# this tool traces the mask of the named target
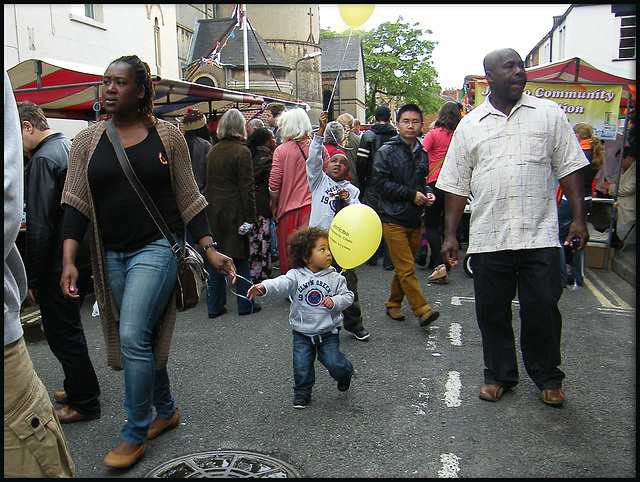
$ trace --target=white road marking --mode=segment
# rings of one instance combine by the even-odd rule
[[[436,339],[437,339],[438,326],[431,326],[430,329],[429,337],[427,343],[427,349],[431,351],[435,351],[437,347]]]
[[[449,332],[449,338],[453,346],[462,346],[461,337],[461,325],[458,323],[453,323],[450,325]]]
[[[440,461],[442,465],[438,473],[438,477],[443,478],[458,478],[458,474],[460,470],[459,464],[460,458],[456,455],[452,453],[446,454],[440,454]]]
[[[462,385],[460,379],[460,373],[456,371],[450,371],[445,385],[445,390],[444,399],[446,406],[450,408],[457,407],[461,406],[460,394]]]
[[[419,392],[418,396],[419,400],[411,405],[415,410],[415,414],[420,415],[425,415],[427,407],[430,397],[429,393],[425,391],[426,392]],[[420,384],[420,388],[426,391],[426,386],[425,382],[428,378],[422,377]]]
[[[475,297],[455,296],[454,295],[451,299],[451,305],[461,306],[463,301],[464,302],[470,302],[475,303]],[[518,305],[520,303],[516,300],[512,300],[512,304]]]
[[[615,315],[619,315],[629,317],[635,317],[636,315],[636,311],[634,310],[627,310],[615,308],[606,308],[602,307],[604,308],[599,308],[596,310],[606,313]]]

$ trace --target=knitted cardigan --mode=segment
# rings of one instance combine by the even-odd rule
[[[89,218],[91,227],[91,257],[94,280],[94,289],[99,308],[102,327],[106,345],[108,366],[117,371],[124,368],[122,355],[120,350],[119,315],[107,278],[104,249],[100,232],[96,219],[96,212],[87,177],[88,164],[106,127],[105,121],[101,121],[83,130],[74,138],[69,155],[68,170],[61,203],[70,205]],[[204,196],[199,192],[192,170],[187,144],[179,129],[167,121],[159,120],[156,129],[167,153],[170,167],[170,177],[178,208],[185,225],[208,205]],[[172,294],[166,307],[155,327],[152,336],[153,351],[156,371],[164,367],[168,360],[170,344],[176,317],[175,296]]]

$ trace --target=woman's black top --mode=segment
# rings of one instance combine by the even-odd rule
[[[113,146],[107,136],[105,130],[88,164],[88,180],[94,202],[98,224],[105,249],[121,252],[131,252],[163,237],[162,234],[128,180],[119,162]],[[151,129],[147,137],[141,142],[125,149],[131,165],[138,178],[148,193],[172,232],[182,234],[184,227],[171,186],[169,166],[165,149],[156,129]],[[76,239],[79,232],[83,232],[88,222],[88,218],[71,206],[67,206],[65,216],[65,231],[63,239],[69,238]],[[210,229],[204,209],[187,224],[195,240],[210,233]]]

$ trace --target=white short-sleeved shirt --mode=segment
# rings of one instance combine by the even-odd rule
[[[556,181],[585,166],[588,162],[568,121],[566,115],[554,101],[523,95],[508,116],[495,108],[488,99],[464,117],[455,131],[436,185],[439,189],[466,197],[472,195],[470,231],[468,254],[499,251],[552,247],[559,247],[557,208],[555,196]]]

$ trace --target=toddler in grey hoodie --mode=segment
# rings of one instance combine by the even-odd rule
[[[292,268],[285,274],[273,279],[267,279],[249,289],[246,295],[251,299],[255,296],[271,295],[288,296],[291,301],[289,323],[293,330],[294,408],[305,409],[311,398],[312,388],[315,382],[314,363],[316,356],[338,383],[338,390],[345,391],[349,389],[354,368],[351,363],[339,349],[339,331],[343,324],[342,311],[354,302],[354,293],[347,288],[345,278],[331,266],[332,258],[328,244],[328,234],[326,230],[318,227],[305,227],[295,231],[289,238],[290,263]]]

